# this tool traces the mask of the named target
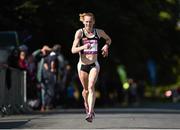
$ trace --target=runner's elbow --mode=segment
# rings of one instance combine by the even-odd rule
[[[77,53],[73,47],[71,50],[72,55],[73,54]]]

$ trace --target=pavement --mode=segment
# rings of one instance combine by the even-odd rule
[[[162,129],[171,130],[176,129],[180,129],[180,103],[173,104],[175,103],[158,103],[151,106],[132,107],[114,108],[95,108],[96,115],[95,119],[92,123],[88,123],[85,119],[85,113],[84,109],[78,108],[70,108],[64,109],[60,107],[46,112],[35,111],[31,113],[24,114],[10,115],[5,116],[0,118],[0,129],[107,129],[136,130],[134,129],[143,130],[156,129],[154,130]]]

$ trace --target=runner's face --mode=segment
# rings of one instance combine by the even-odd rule
[[[95,22],[93,18],[94,17],[88,16],[84,16],[84,22],[83,20],[84,25],[87,30],[91,30],[92,29],[94,24],[95,24]]]

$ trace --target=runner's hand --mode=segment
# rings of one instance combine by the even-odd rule
[[[101,49],[103,57],[107,57],[109,52],[108,50],[108,46],[106,45],[104,45],[102,49]]]

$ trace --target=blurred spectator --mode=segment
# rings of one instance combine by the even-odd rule
[[[36,109],[36,107],[37,109],[40,103],[40,99],[38,97],[38,90],[37,86],[36,73],[37,69],[36,66],[34,59],[32,55],[30,55],[27,60],[28,60],[27,76],[27,96],[28,102],[29,102],[31,107]]]
[[[26,70],[27,72],[28,66],[27,57],[27,53],[24,51],[20,51],[19,53],[18,64],[18,68],[22,70]]]
[[[147,64],[148,74],[150,82],[153,87],[156,86],[157,82],[157,65],[154,59],[150,58],[149,60],[148,58]]]
[[[68,86],[70,81],[72,80],[68,78],[72,77],[70,76],[71,66],[69,64],[67,59],[65,59],[64,55],[61,53],[62,47],[60,44],[55,44],[52,49],[52,53],[55,53],[56,59],[54,63],[56,63],[56,78],[57,76],[55,91],[55,96],[54,103],[55,107],[57,105],[65,105],[63,104],[67,103],[67,86]]]
[[[30,107],[34,108],[38,108],[37,107],[40,103],[40,99],[38,97],[38,92],[36,84],[36,65],[34,59],[34,58],[32,55],[28,55],[28,47],[26,45],[22,45],[18,47],[19,52],[18,61],[18,68],[27,72],[26,75],[27,73],[27,101],[30,106]]]
[[[44,58],[49,54],[52,49],[48,46],[46,45],[44,45],[42,49],[38,49],[32,53],[33,58],[34,56],[35,61],[37,64],[37,79],[40,84],[42,80],[42,71],[44,62]]]
[[[141,103],[144,101],[144,97],[145,89],[146,85],[144,80],[139,80],[137,84],[137,88],[138,98],[138,102]]]
[[[24,44],[23,44],[18,47],[20,51],[24,51],[27,55],[28,51],[28,46]]]
[[[30,55],[27,60],[28,62],[28,70],[29,76],[32,81],[36,80],[36,73],[37,69],[36,66],[35,61],[32,55]]]
[[[32,55],[34,57],[35,61],[37,64],[37,76],[36,74],[38,84],[37,85],[40,90],[41,102],[41,110],[42,112],[45,111],[45,87],[42,80],[42,76],[44,67],[44,59],[52,50],[49,46],[45,45],[41,48],[43,49],[39,49],[33,52]]]
[[[129,98],[128,100],[130,104],[135,105],[136,105],[137,102],[138,104],[138,97],[137,88],[137,84],[134,79],[130,78],[129,80],[128,78],[129,88],[128,94],[129,96],[128,95]]]
[[[44,86],[44,90],[45,104],[44,104],[46,109],[52,108],[53,106],[53,102],[55,95],[55,91],[57,75],[58,64],[57,60],[57,56],[55,52],[53,50],[49,55],[44,58],[44,67],[43,71],[42,82]]]

